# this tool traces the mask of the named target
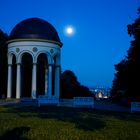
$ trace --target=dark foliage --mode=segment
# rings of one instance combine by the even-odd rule
[[[129,35],[133,37],[133,40],[131,41],[131,45],[124,60],[115,65],[115,71],[116,69],[115,77],[113,81],[113,87],[112,85],[111,95],[112,99],[123,102],[123,103],[127,104],[131,102],[132,101],[140,101],[140,94],[139,90],[140,84],[139,79],[140,81],[140,7],[138,10],[138,18],[133,22],[135,23],[130,24],[127,26],[128,32]]]
[[[61,98],[71,98],[80,96],[81,97],[93,96],[93,95],[89,90],[88,88],[82,85],[78,82],[77,78],[73,72],[69,70],[64,71],[61,75],[61,79],[60,94]]]
[[[6,42],[8,38],[7,34],[5,34],[1,29],[0,31],[0,99],[2,96],[6,96],[6,92],[7,88],[6,89],[7,81],[7,46]]]

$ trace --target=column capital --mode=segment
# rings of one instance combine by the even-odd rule
[[[21,63],[16,63],[17,65],[21,65]]]
[[[12,66],[12,64],[8,64],[8,66]]]
[[[53,65],[57,68],[60,68],[62,66],[58,65]]]
[[[48,66],[53,66],[53,64],[48,64]]]

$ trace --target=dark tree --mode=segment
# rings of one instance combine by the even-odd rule
[[[4,96],[2,95],[6,96],[7,86],[6,87],[7,83],[7,46],[6,42],[8,38],[7,34],[5,34],[1,29],[0,31],[0,97]]]
[[[69,70],[64,71],[61,75],[61,80],[60,93],[60,97],[63,98],[71,98],[81,96],[85,96],[83,97],[89,96],[93,96],[91,92],[90,92],[88,88],[82,85],[80,85],[80,84],[77,79],[77,78],[73,72]]]
[[[135,23],[130,24],[127,26],[128,32],[129,35],[133,37],[133,40],[131,41],[131,45],[124,60],[123,60],[119,63],[115,65],[115,71],[116,69],[115,77],[113,81],[113,87],[112,85],[111,95],[112,99],[119,100],[117,101],[122,101],[126,103],[130,103],[132,101],[140,101],[140,94],[139,90],[140,84],[139,79],[140,81],[140,7],[138,10],[138,18],[133,22]]]

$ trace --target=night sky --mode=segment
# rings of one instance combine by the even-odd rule
[[[51,23],[56,29],[58,33],[63,44],[61,51],[61,59],[62,71],[67,70],[72,70],[76,75],[81,84],[91,87],[98,86],[111,86],[114,75],[115,70],[113,65],[119,62],[126,56],[128,48],[130,47],[130,42],[132,39],[127,32],[127,25],[133,23],[137,16],[137,9],[140,4],[139,0],[0,0],[0,29],[9,34],[13,27],[18,23],[23,20],[27,18],[36,17],[41,18]],[[66,35],[64,29],[69,25],[73,26],[75,30],[74,34],[70,36]]]

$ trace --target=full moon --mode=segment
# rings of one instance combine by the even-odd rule
[[[70,26],[67,26],[65,29],[65,34],[69,36],[72,36],[74,33],[74,27]]]
[[[72,27],[68,27],[66,30],[66,31],[68,34],[72,34],[73,32],[73,28]]]

